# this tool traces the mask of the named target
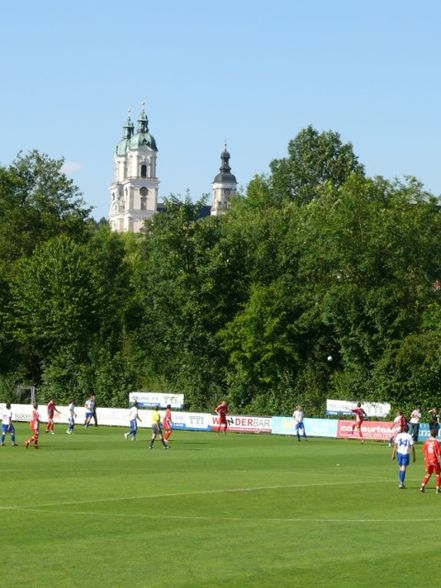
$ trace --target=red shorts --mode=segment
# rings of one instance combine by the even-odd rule
[[[430,474],[434,473],[438,475],[441,473],[441,468],[439,463],[433,463],[429,464],[426,464],[426,471],[429,475]]]

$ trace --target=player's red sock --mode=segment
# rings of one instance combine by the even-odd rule
[[[436,488],[440,488],[441,484],[441,475],[435,475],[436,484]]]
[[[431,475],[432,474],[426,474],[422,482],[422,486],[426,486],[426,485],[430,479]]]

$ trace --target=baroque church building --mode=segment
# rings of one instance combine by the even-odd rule
[[[136,132],[129,113],[128,119],[123,128],[123,137],[116,147],[114,154],[114,175],[113,182],[110,188],[110,207],[108,220],[112,230],[118,232],[139,232],[143,230],[145,220],[149,219],[162,208],[158,200],[159,181],[156,173],[158,149],[154,138],[149,131],[148,119],[143,106],[137,122]],[[221,215],[228,207],[229,196],[236,193],[237,183],[229,164],[230,155],[225,147],[221,155],[221,168],[212,183],[212,204],[210,208],[210,215]]]

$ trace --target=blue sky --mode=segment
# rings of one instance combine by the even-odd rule
[[[54,158],[65,158],[68,171],[97,217],[107,216],[115,144],[120,140],[129,107],[135,120],[144,100],[151,131],[158,144],[158,176],[160,180],[160,197],[189,191],[194,199],[211,192],[211,183],[218,170],[225,139],[231,154],[232,171],[244,188],[256,173],[266,173],[271,160],[285,156],[289,140],[310,123],[319,130],[338,131],[345,142],[350,141],[369,175],[391,178],[414,174],[435,195],[441,194],[441,50],[441,3],[434,0],[350,0],[272,0],[179,1],[175,0],[118,2],[111,0],[61,2],[24,0],[19,3],[8,2],[2,8],[0,31],[2,82],[0,97],[0,164],[7,167],[19,152],[36,149]]]

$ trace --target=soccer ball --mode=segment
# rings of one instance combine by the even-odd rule
[[[327,358],[328,363],[329,362],[332,362],[333,360],[333,358],[330,354]]]

